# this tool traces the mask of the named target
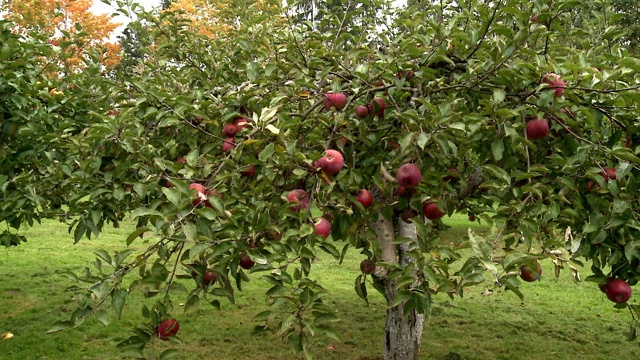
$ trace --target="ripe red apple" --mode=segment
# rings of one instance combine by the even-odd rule
[[[237,133],[238,129],[238,128],[235,124],[231,123],[228,123],[224,125],[223,130],[224,135],[225,135],[228,137],[232,137]]]
[[[246,177],[254,177],[256,172],[255,167],[254,165],[249,165],[249,166],[247,169],[240,172],[241,176]]]
[[[443,181],[448,182],[457,182],[459,179],[458,170],[453,168],[450,168],[446,170],[447,175],[443,177]]]
[[[521,279],[527,282],[533,282],[537,280],[540,280],[542,273],[541,263],[537,262],[537,271],[533,270],[530,266],[526,265],[521,266],[520,269],[520,275]]]
[[[323,217],[319,217],[314,224],[316,230],[316,234],[325,238],[325,239],[330,236],[331,230],[331,225],[329,221]]]
[[[314,166],[320,167],[325,174],[332,175],[338,174],[344,165],[344,159],[342,155],[339,151],[331,149],[325,150],[325,155],[319,159],[314,162]]]
[[[364,259],[360,264],[360,269],[362,273],[366,274],[370,274],[374,273],[376,267],[375,262],[371,259]]]
[[[442,218],[445,214],[438,206],[436,203],[432,202],[428,202],[423,205],[423,206],[422,210],[425,217],[430,220],[436,220]]]
[[[537,15],[533,15],[530,19],[531,22],[536,23],[538,22],[538,18]]]
[[[201,184],[197,183],[192,183],[188,186],[190,190],[195,190],[196,194],[194,200],[192,201],[192,205],[194,206],[198,206],[204,198],[206,198],[207,191],[206,187]]]
[[[561,96],[564,92],[566,85],[564,81],[560,79],[560,76],[554,73],[549,73],[544,76],[544,77],[542,81],[543,83],[548,84],[550,89],[555,89],[555,95],[556,97]]]
[[[614,279],[607,284],[605,288],[605,292],[609,300],[616,303],[626,303],[630,298],[632,294],[632,289],[624,280],[620,279]]]
[[[164,341],[168,341],[168,338],[177,334],[180,328],[179,323],[175,318],[165,320],[160,323],[156,329],[156,334],[160,339]]]
[[[361,189],[356,196],[356,200],[362,204],[365,209],[370,207],[373,203],[374,200],[372,195],[369,191],[365,189]]]
[[[236,126],[237,130],[238,131],[239,131],[246,127],[247,125],[250,121],[248,118],[243,117],[239,117],[234,119],[234,125]]]
[[[308,196],[306,191],[301,189],[295,189],[290,191],[287,195],[287,200],[296,204],[298,204],[291,207],[291,210],[297,212],[301,209],[307,209],[310,204],[310,199]]]
[[[544,119],[533,119],[526,122],[526,134],[528,139],[532,140],[536,140],[541,139],[547,136],[549,132],[549,126],[548,122]]]
[[[216,280],[217,280],[217,276],[215,272],[209,271],[210,272],[206,272],[203,277],[203,284],[207,286],[211,286],[211,285],[215,284]]]
[[[370,103],[368,106],[369,113],[373,114],[381,118],[384,116],[384,112],[386,108],[386,103],[384,99],[382,98],[374,98]]]
[[[186,164],[187,162],[185,158],[184,157],[180,157],[176,159],[175,162],[177,163],[181,163]]]
[[[601,175],[604,179],[606,184],[610,180],[616,180],[617,178],[616,173],[616,169],[613,167],[606,167],[598,174]]]
[[[362,119],[363,118],[367,118],[365,117],[369,116],[369,108],[366,106],[361,105],[356,107],[355,112],[357,117]]]
[[[255,263],[249,256],[249,255],[244,254],[240,259],[239,263],[242,268],[248,270],[252,268],[255,264]]]
[[[468,220],[471,222],[475,222],[476,218],[474,214],[469,214],[468,216]]]
[[[341,110],[345,107],[346,103],[346,95],[343,93],[334,93],[330,92],[325,94],[323,100],[323,104],[326,111],[334,107]]]
[[[222,151],[224,152],[228,152],[232,150],[235,145],[235,141],[234,137],[228,137],[223,141],[222,146]]]
[[[412,188],[417,186],[422,180],[422,176],[419,168],[414,164],[409,163],[403,165],[398,169],[396,178],[400,186],[407,188]]]

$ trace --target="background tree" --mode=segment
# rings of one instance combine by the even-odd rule
[[[171,3],[167,10],[170,11],[177,11],[181,13],[180,17],[191,21],[190,26],[195,29],[200,33],[209,37],[223,37],[232,31],[238,30],[241,26],[247,26],[278,17],[281,13],[281,7],[278,1],[258,0],[198,0],[194,1],[188,0],[176,0]]]
[[[328,31],[307,31],[277,23],[251,23],[221,38],[204,35],[176,13],[140,14],[157,46],[144,48],[136,77],[100,76],[98,63],[60,80],[57,88],[74,90],[65,106],[78,121],[51,130],[65,154],[50,161],[51,146],[42,146],[47,171],[62,197],[75,239],[98,234],[107,222],[118,223],[129,213],[138,225],[125,242],[146,241],[149,247],[135,255],[132,250],[98,251],[94,267],[70,278],[78,281],[74,296],[78,306],[67,320],[54,325],[52,332],[79,325],[92,314],[105,323],[111,314],[102,307],[108,303],[119,317],[132,290],[158,299],[153,306],[139,306],[146,320],[121,346],[140,354],[152,337],[165,339],[176,332],[174,317],[178,317],[171,289],[188,285],[185,312],[206,301],[217,308],[248,284],[247,271],[261,274],[272,285],[265,295],[271,309],[256,315],[256,332],[272,330],[283,336],[294,350],[308,354],[311,335],[338,337],[331,325],[338,317],[312,267],[319,251],[330,253],[338,263],[347,251],[358,251],[365,262],[354,288],[366,303],[371,286],[387,299],[384,359],[418,359],[421,337],[434,293],[463,296],[467,286],[489,281],[522,297],[520,280],[537,279],[537,261],[552,257],[557,273],[565,266],[579,279],[579,267],[588,261],[594,274],[589,280],[609,288],[609,283],[635,285],[640,278],[639,205],[637,198],[638,164],[636,134],[640,61],[617,43],[604,43],[587,28],[569,27],[577,1],[559,1],[536,3],[513,1],[487,3],[469,0],[418,11],[412,7],[377,14],[394,20],[381,30],[375,21],[352,24],[360,31],[348,32],[322,19]],[[447,228],[439,219],[458,210],[489,222],[496,230],[486,238],[469,231],[464,243],[473,253],[467,257],[438,238]],[[636,338],[638,306],[607,294],[632,312],[631,338]],[[6,181],[7,188],[30,176],[19,171]],[[207,272],[217,275],[214,286],[204,283]],[[16,202],[5,208],[14,212],[24,206]]]
[[[103,65],[109,67],[115,66],[119,60],[120,47],[110,41],[111,34],[120,24],[114,22],[109,15],[97,15],[89,11],[94,2],[90,0],[14,0],[4,5],[7,12],[6,19],[14,23],[17,31],[24,34],[32,32],[42,32],[48,36],[52,45],[57,46],[62,45],[66,53],[64,57],[64,70],[73,71],[84,66],[83,61],[89,52],[96,51],[101,54]]]

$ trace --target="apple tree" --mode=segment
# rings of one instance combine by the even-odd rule
[[[141,353],[151,338],[173,339],[180,329],[172,289],[183,285],[179,278],[196,278],[184,303],[186,311],[205,301],[218,308],[246,285],[248,272],[259,273],[271,285],[265,295],[271,309],[256,315],[256,331],[277,330],[295,350],[310,356],[310,337],[319,334],[335,338],[335,312],[325,301],[327,293],[313,274],[314,260],[321,251],[333,255],[338,263],[353,248],[362,255],[361,275],[355,279],[355,291],[366,302],[373,287],[388,303],[383,359],[417,359],[433,293],[463,297],[465,287],[489,281],[520,296],[521,282],[539,279],[538,259],[553,258],[557,273],[566,266],[579,281],[579,267],[589,264],[594,275],[587,279],[602,286],[610,300],[634,313],[631,338],[635,338],[640,307],[626,303],[640,276],[640,259],[637,136],[640,61],[626,50],[622,31],[612,23],[597,27],[575,27],[572,14],[582,6],[578,1],[504,1],[488,3],[473,0],[398,8],[379,5],[378,19],[388,19],[384,26],[361,16],[357,22],[346,21],[360,9],[322,16],[320,29],[283,14],[281,19],[258,18],[241,26],[226,39],[212,39],[195,32],[188,21],[169,12],[138,15],[148,22],[151,47],[145,48],[135,74],[99,76],[98,64],[59,81],[75,90],[73,101],[85,115],[66,135],[65,154],[52,168],[76,237],[98,233],[106,222],[118,223],[129,213],[138,226],[125,241],[149,244],[145,251],[100,251],[93,267],[69,276],[78,281],[75,297],[79,305],[68,321],[58,322],[51,331],[77,326],[89,315],[108,322],[107,303],[119,317],[131,291],[158,298],[153,307],[141,307],[146,319],[121,346]],[[498,229],[492,238],[469,232],[465,242],[474,255],[463,257],[439,238],[447,229],[440,219],[457,211],[486,222]]]

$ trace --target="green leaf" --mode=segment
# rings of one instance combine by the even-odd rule
[[[504,90],[500,89],[494,89],[493,92],[493,103],[496,104],[502,103],[504,101],[505,97],[506,94]]]
[[[105,327],[109,325],[110,321],[110,317],[107,311],[105,310],[98,310],[95,314],[96,317],[98,321],[102,323]]]
[[[182,201],[182,197],[180,191],[176,188],[168,188],[164,187],[166,188],[162,188],[162,191],[170,202],[175,206],[178,207]]]
[[[637,73],[640,73],[640,59],[636,58],[628,57],[626,57],[622,59],[621,58],[620,63],[621,65],[629,68],[633,70]]]
[[[132,218],[135,219],[139,217],[149,216],[162,218],[164,217],[162,213],[156,210],[141,207],[134,210],[131,215]]]
[[[174,349],[168,349],[164,351],[163,351],[159,358],[159,360],[164,360],[175,359],[180,357],[180,353],[178,350]]]
[[[259,154],[258,156],[259,160],[263,162],[270,158],[275,152],[275,143],[271,143],[265,147]]]
[[[120,319],[122,314],[122,311],[124,307],[128,293],[126,290],[120,289],[116,289],[113,294],[112,305],[116,313],[117,318]]]
[[[135,230],[127,237],[126,241],[126,245],[129,246],[134,241],[147,231],[151,230],[150,228],[145,226],[146,227],[139,227]]]
[[[208,220],[213,221],[217,219],[218,217],[218,213],[214,209],[207,207],[202,207],[204,208],[199,208],[195,210],[195,213],[199,216],[206,218]],[[210,197],[209,201],[212,205],[212,207],[214,203],[211,203],[211,199]]]
[[[105,262],[106,264],[111,265],[112,265],[112,259],[110,255],[104,250],[101,249],[96,251],[95,250],[94,254]]]
[[[504,144],[503,139],[500,138],[496,138],[491,144],[491,149],[494,159],[497,161],[501,160],[503,156],[504,148]]]
[[[190,241],[197,241],[198,236],[197,235],[197,230],[196,225],[190,222],[186,222],[183,226],[183,231],[187,240]]]
[[[63,331],[73,327],[73,323],[69,321],[56,321],[48,331],[47,329],[47,333],[53,333]]]
[[[193,259],[198,256],[207,249],[209,248],[209,244],[207,243],[199,243],[195,245],[189,250],[189,259]]]
[[[199,305],[200,301],[200,297],[195,293],[191,293],[188,297],[184,307],[184,311],[185,313],[195,308]]]

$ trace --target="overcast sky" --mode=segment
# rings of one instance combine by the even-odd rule
[[[110,6],[106,4],[99,0],[94,0],[94,5],[89,9],[93,12],[97,14],[112,14],[116,12],[116,8]],[[122,16],[114,17],[114,21],[123,24],[116,30],[111,38],[114,41],[121,33],[131,19]],[[156,7],[160,6],[161,0],[137,0],[136,2],[141,5],[147,10]]]

